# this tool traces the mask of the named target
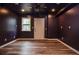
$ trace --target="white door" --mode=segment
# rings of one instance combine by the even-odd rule
[[[44,39],[44,22],[45,24],[44,20],[46,19],[42,18],[34,18],[34,39]]]

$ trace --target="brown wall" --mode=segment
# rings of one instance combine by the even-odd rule
[[[21,31],[21,21],[22,17],[27,17],[29,15],[24,16],[26,15],[22,16],[18,16],[17,25],[17,33],[18,31],[17,36],[19,38],[33,38],[34,36],[34,21],[32,15],[31,18],[31,31],[30,32],[28,31],[25,32]]]
[[[45,20],[46,24],[45,25],[46,30],[44,31],[46,32],[45,35],[46,38],[58,38],[58,20],[52,15],[48,15],[46,19]]]
[[[63,14],[64,15],[59,16],[59,25],[60,33],[61,37],[60,35],[62,41],[63,41],[72,47],[78,50],[79,50],[79,5],[77,5],[77,6],[69,10]],[[62,30],[61,28],[62,25]],[[68,28],[71,27],[70,29]]]
[[[11,12],[7,9],[5,9],[9,12],[7,13],[3,12],[1,13],[0,11],[0,45],[2,45],[9,42],[13,40],[15,40],[16,36],[16,32],[17,28],[16,25],[17,21],[16,23],[17,16]]]
[[[50,18],[47,16],[45,16],[45,37],[48,38],[57,38],[58,36],[58,20],[54,17],[53,16],[52,14]],[[21,17],[23,16],[18,16],[18,21],[17,19],[18,25],[18,31],[17,29],[18,33],[17,37],[19,38],[22,37],[29,38],[33,38],[34,36],[34,19],[33,15],[31,15],[32,19],[30,20],[32,21],[31,24],[32,31],[30,32],[22,32],[21,29]],[[26,14],[25,18],[27,16]]]

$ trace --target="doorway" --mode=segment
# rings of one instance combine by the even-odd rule
[[[34,39],[44,39],[44,32],[45,28],[44,23],[45,25],[45,19],[43,18],[34,18]]]

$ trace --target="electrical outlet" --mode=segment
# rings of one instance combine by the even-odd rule
[[[15,37],[16,36],[12,37],[15,38]]]
[[[5,41],[7,41],[7,38],[5,38]]]
[[[60,38],[63,40],[64,38],[65,37]]]
[[[64,26],[59,27],[62,29],[63,27]]]
[[[17,25],[16,26],[17,28]]]

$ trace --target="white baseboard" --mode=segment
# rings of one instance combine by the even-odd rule
[[[2,48],[16,41],[17,40],[14,40],[12,41],[0,46],[0,48]]]
[[[79,51],[73,48],[67,44],[58,39],[59,42],[63,44],[67,47],[72,50],[76,53],[79,54]]]
[[[58,40],[58,38],[49,39],[49,38],[46,40]]]
[[[17,40],[34,40],[34,38],[17,38]]]
[[[58,38],[52,38],[54,39],[47,38],[41,39],[29,38],[19,38],[16,40],[58,40]]]

